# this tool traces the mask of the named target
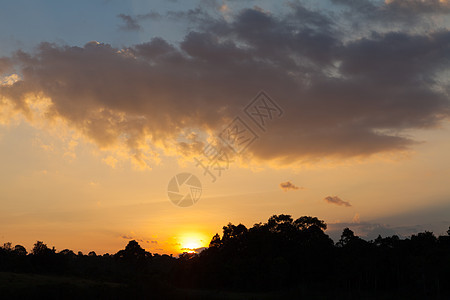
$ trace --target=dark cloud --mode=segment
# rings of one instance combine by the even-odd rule
[[[143,29],[141,25],[140,24],[141,21],[148,19],[158,20],[162,17],[159,13],[155,12],[151,12],[146,14],[141,14],[134,16],[129,15],[125,14],[118,14],[120,15],[116,16],[122,20],[124,24],[120,25],[120,29],[127,31],[138,31]]]
[[[130,235],[122,235],[121,238],[128,240],[134,240],[138,242],[150,244],[150,243],[153,244],[158,244],[158,242],[154,240],[148,240],[134,237]]]
[[[279,185],[281,189],[285,191],[285,192],[291,190],[295,190],[304,189],[302,186],[301,188],[293,184],[292,182],[288,181],[286,182],[280,183],[280,185]]]
[[[448,223],[442,224],[422,224],[399,226],[389,224],[385,223],[371,222],[349,223],[342,222],[344,223],[333,223],[328,225],[329,229],[327,232],[334,241],[338,241],[344,228],[349,228],[355,232],[355,234],[367,240],[374,240],[380,235],[386,237],[396,235],[402,238],[406,238],[411,237],[411,235],[426,231],[433,231],[437,235],[446,233],[440,229],[448,228]]]
[[[450,14],[450,2],[447,0],[390,0],[385,3],[385,9],[393,11],[398,13],[411,14],[421,14],[425,13],[444,14]]]
[[[355,231],[356,234],[361,236],[368,240],[375,239],[379,234],[383,237],[395,235],[402,237],[408,237],[419,232],[427,231],[431,231],[438,235],[446,235],[450,222],[450,205],[447,198],[442,198],[440,203],[435,203],[428,207],[420,207],[410,210],[394,213],[392,215],[369,221],[361,221],[357,213],[351,222],[344,222],[328,223],[328,228],[327,232],[334,241],[338,241],[343,229],[347,227]]]
[[[450,13],[450,2],[446,0],[442,1],[438,0],[390,0],[379,3],[368,0],[331,0],[334,4],[341,5],[348,8],[349,10],[345,15],[347,18],[352,19],[357,26],[361,26],[365,22],[374,22],[384,26],[386,25],[391,26],[394,24],[399,24],[416,25],[421,22],[427,21],[428,22],[433,21],[431,18],[436,15],[445,15]]]
[[[199,253],[200,253],[204,250],[208,248],[206,247],[202,247],[198,248],[181,248],[182,251],[186,251],[190,252],[192,251],[198,254]]]
[[[352,205],[348,202],[343,200],[337,196],[328,196],[324,198],[324,201],[331,204],[335,204],[339,206],[351,207]]]
[[[201,248],[197,248],[194,250],[196,253],[200,253],[204,250],[208,248],[206,247],[199,247]]]
[[[124,23],[124,24],[119,27],[123,30],[128,30],[132,31],[137,30],[141,30],[142,28],[137,19],[129,15],[123,14],[119,14],[117,17],[121,19]]]
[[[371,11],[376,10],[377,7],[372,1],[368,0],[331,0],[331,2],[339,5],[343,5],[351,8],[357,11],[364,12],[368,13],[367,12]]]
[[[329,228],[327,232],[334,241],[338,241],[342,232],[344,228],[349,228],[355,232],[355,234],[367,240],[371,240],[375,239],[379,235],[385,237],[389,236],[396,235],[403,237],[410,235],[405,233],[411,231],[415,233],[419,232],[422,229],[415,226],[406,228],[400,227],[394,227],[387,224],[375,223],[370,222],[350,223],[344,223],[335,223],[329,224]]]
[[[139,161],[145,160],[145,151],[175,149],[186,156],[201,149],[201,141],[179,142],[179,137],[195,131],[218,132],[246,106],[259,90],[265,89],[285,111],[284,115],[262,131],[254,127],[260,138],[248,148],[247,154],[260,161],[276,160],[277,164],[288,164],[319,161],[324,158],[347,158],[408,149],[417,142],[405,133],[415,129],[435,128],[449,116],[448,86],[443,83],[442,73],[450,66],[450,31],[444,28],[422,34],[399,31],[393,32],[377,32],[375,27],[369,34],[352,39],[347,36],[338,25],[339,21],[324,13],[310,10],[298,4],[290,5],[290,12],[284,15],[277,15],[257,9],[245,9],[228,20],[218,17],[212,17],[200,9],[185,13],[198,25],[191,30],[180,44],[172,44],[161,38],[123,49],[118,49],[106,44],[91,42],[82,47],[60,46],[44,43],[31,53],[19,52],[11,58],[23,79],[9,86],[0,86],[0,94],[4,101],[10,101],[19,112],[31,114],[29,95],[39,95],[52,99],[45,115],[49,118],[61,118],[103,148],[124,144],[130,149],[132,157]],[[133,18],[123,15],[122,19],[137,28]],[[251,127],[252,121],[246,120]]]

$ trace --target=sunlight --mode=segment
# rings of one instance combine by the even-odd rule
[[[197,248],[205,247],[204,236],[200,234],[196,233],[187,233],[189,234],[182,235],[180,239],[180,247],[183,253],[184,252],[195,253]]]

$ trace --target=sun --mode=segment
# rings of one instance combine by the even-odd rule
[[[185,234],[180,237],[180,247],[182,252],[195,253],[197,248],[198,249],[206,246],[205,243],[205,238],[202,234],[194,233],[188,233],[190,234]]]
[[[182,250],[186,250],[188,252],[195,252],[195,248],[196,249],[201,247],[201,244],[197,241],[189,241],[183,244],[182,245]]]

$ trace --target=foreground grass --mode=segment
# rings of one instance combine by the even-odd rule
[[[122,284],[98,281],[80,278],[50,275],[16,273],[6,272],[0,272],[0,291],[2,298],[10,297],[34,299],[40,299],[44,296],[48,299],[59,299],[92,298],[110,298],[114,299],[116,295],[123,295],[126,290],[126,286]]]
[[[319,288],[300,286],[288,290],[264,293],[252,292],[239,292],[215,290],[189,289],[182,289],[169,286],[152,288],[148,286],[129,286],[125,284],[73,277],[50,275],[19,273],[0,272],[0,298],[5,299],[11,297],[18,299],[120,299],[240,299],[352,299],[393,299],[408,295],[408,299],[419,299],[423,298],[405,291],[397,291],[393,293],[384,293],[375,295],[370,293],[340,293],[336,291],[327,291]]]
[[[117,288],[124,287],[124,285],[116,283],[108,282],[101,282],[87,279],[72,277],[68,277],[51,275],[29,274],[16,273],[6,272],[0,272],[0,290],[9,289],[21,289],[30,288],[49,285],[70,285],[79,288],[83,288],[95,286],[104,286],[110,288]]]

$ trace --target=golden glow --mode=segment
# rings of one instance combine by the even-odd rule
[[[198,249],[207,246],[205,238],[206,238],[203,234],[195,233],[189,233],[182,235],[179,240],[181,253],[182,252],[184,252],[195,253],[197,248]]]

